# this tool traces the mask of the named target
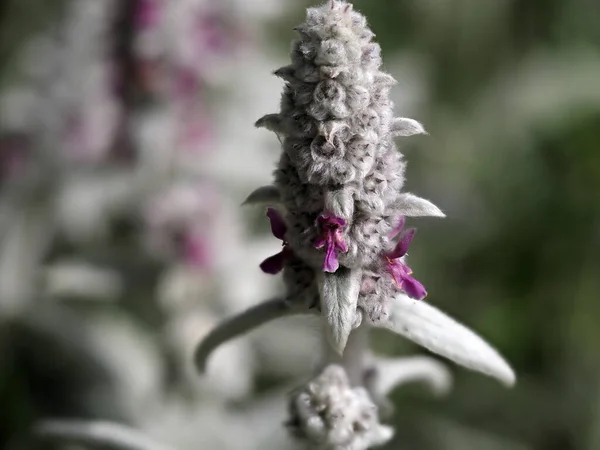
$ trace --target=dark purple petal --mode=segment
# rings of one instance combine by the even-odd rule
[[[418,281],[411,276],[405,276],[401,284],[401,289],[405,292],[408,297],[419,300],[423,299],[427,296],[427,292],[423,285]]]
[[[398,243],[394,249],[388,255],[389,258],[392,259],[400,258],[406,254],[416,232],[416,228],[410,228],[403,232]]]
[[[281,252],[266,259],[259,265],[262,271],[268,274],[272,274],[273,275],[279,273],[283,268],[285,256],[285,250],[282,250]]]
[[[273,235],[277,238],[283,241],[287,228],[285,222],[279,213],[279,212],[272,208],[268,208],[266,214],[270,221],[271,229]]]
[[[401,232],[405,225],[406,219],[404,216],[401,216],[399,222],[392,230],[388,236],[391,239],[395,237]]]

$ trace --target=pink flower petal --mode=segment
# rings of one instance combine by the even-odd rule
[[[318,238],[315,242],[315,248],[319,249],[324,247],[327,243],[327,239],[325,238]]]
[[[336,236],[335,245],[337,249],[343,253],[346,253],[348,250],[348,246],[347,244],[341,236]]]
[[[334,246],[328,244],[326,254],[324,262],[323,269],[325,272],[329,272],[334,273],[339,267],[339,261],[338,261]]]
[[[402,233],[401,237],[398,243],[394,249],[387,256],[391,259],[395,259],[404,256],[407,252],[416,232],[416,228],[410,228]]]
[[[410,276],[408,276],[403,279],[401,289],[405,292],[408,297],[419,300],[423,299],[427,296],[427,292],[423,285],[418,281]]]
[[[405,225],[406,219],[404,216],[401,216],[399,222],[392,230],[388,236],[391,239],[395,237],[401,232]]]

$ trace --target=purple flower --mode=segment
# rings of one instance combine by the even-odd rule
[[[260,265],[262,271],[269,274],[276,274],[282,270],[285,259],[291,255],[292,251],[285,240],[285,234],[287,230],[287,227],[281,215],[273,208],[268,208],[266,214],[270,221],[271,229],[273,235],[282,241],[282,251],[264,260]]]
[[[398,226],[393,231],[389,237],[393,237],[401,232],[399,241],[396,246],[392,251],[385,255],[387,262],[387,267],[398,286],[402,290],[411,298],[421,300],[428,294],[422,284],[411,276],[412,272],[409,266],[402,262],[401,258],[406,255],[417,229],[411,228],[402,232],[405,222],[404,216],[402,217]]]
[[[328,213],[323,213],[317,219],[317,223],[319,227],[321,235],[315,242],[315,248],[321,248],[326,246],[326,253],[323,268],[324,272],[335,272],[339,266],[337,252],[340,251],[344,253],[348,251],[348,247],[342,235],[343,227],[346,227],[346,220]]]

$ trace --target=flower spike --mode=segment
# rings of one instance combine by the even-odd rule
[[[373,326],[393,331],[432,351],[470,369],[492,376],[509,386],[515,382],[515,374],[501,356],[481,338],[425,302],[416,301],[428,295],[423,285],[413,277],[405,259],[416,232],[414,228],[405,229],[406,217],[445,217],[444,213],[430,201],[403,191],[406,163],[395,142],[395,137],[427,134],[422,124],[410,118],[395,118],[390,93],[397,80],[382,70],[381,50],[365,18],[344,0],[329,0],[321,6],[308,9],[305,22],[294,29],[298,34],[292,45],[291,61],[273,73],[286,81],[278,112],[266,115],[255,124],[276,132],[282,147],[272,186],[261,187],[250,195],[245,203],[267,203],[285,211],[285,221],[274,208],[268,211],[272,234],[282,242],[283,249],[260,264],[263,271],[272,274],[282,272],[288,302],[276,300],[259,305],[226,322],[206,337],[196,351],[196,365],[202,370],[211,351],[222,343],[272,319],[297,312],[319,314],[324,324],[325,355],[319,366],[323,371],[291,397],[289,431],[314,448],[365,450],[391,439],[394,430],[379,423],[380,411],[387,406],[385,395],[397,384],[415,380],[426,380],[438,394],[449,389],[452,380],[444,365],[429,357],[385,361],[369,352],[367,334]]]

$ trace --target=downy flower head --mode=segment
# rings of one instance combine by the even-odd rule
[[[392,76],[381,71],[380,46],[372,40],[374,35],[367,26],[365,17],[354,10],[348,2],[333,0],[319,7],[309,9],[305,23],[295,28],[299,36],[292,44],[291,64],[276,70],[274,74],[286,80],[279,113],[265,115],[255,124],[275,132],[282,143],[282,152],[275,174],[274,186],[260,188],[249,196],[248,202],[276,203],[285,211],[286,231],[286,246],[313,271],[320,298],[319,307],[331,327],[332,345],[342,349],[353,324],[360,323],[357,314],[362,279],[366,271],[375,272],[377,277],[393,277],[397,287],[417,299],[425,298],[426,290],[412,276],[404,257],[413,232],[403,235],[400,244],[394,248],[394,230],[405,216],[443,216],[442,212],[428,201],[403,191],[405,163],[394,142],[394,137],[425,133],[424,128],[412,119],[394,118],[389,92],[395,81]]]
[[[292,395],[289,405],[290,419],[286,424],[294,437],[310,444],[310,448],[322,450],[363,450],[375,445],[380,445],[388,441],[393,435],[393,428],[379,424],[378,411],[365,388],[351,386],[346,373],[341,366],[331,365],[312,381]]]

